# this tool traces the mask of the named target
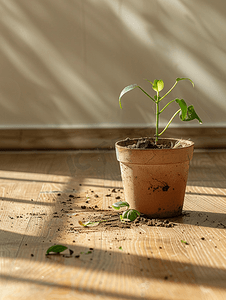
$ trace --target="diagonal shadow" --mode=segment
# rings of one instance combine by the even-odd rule
[[[226,227],[226,213],[218,213],[212,212],[198,211],[184,210],[182,215],[178,217],[171,219],[175,222],[177,222],[183,224],[187,224],[205,227],[225,229]]]
[[[35,179],[19,178],[17,178],[13,177],[15,178],[5,177],[0,177],[0,180],[15,181],[27,182],[36,183],[36,182],[39,183],[49,183],[62,184],[65,182],[55,181],[41,180]]]
[[[45,252],[41,246],[37,246],[35,252],[37,256],[35,254],[35,262],[39,261],[43,263],[43,258],[49,264],[67,265],[70,269],[71,274],[71,278],[73,278],[73,273],[76,273],[78,268],[99,272],[109,273],[127,277],[141,278],[145,280],[151,279],[166,280],[173,283],[182,284],[193,285],[195,284],[207,287],[214,287],[220,289],[225,290],[226,269],[217,267],[206,266],[201,264],[197,265],[188,262],[174,261],[169,259],[155,258],[151,256],[143,256],[119,252],[110,251],[106,251],[99,249],[94,249],[90,255],[80,255],[80,258],[75,259],[74,255],[70,257],[62,254],[45,256]],[[66,285],[59,283],[55,283],[53,277],[53,282],[49,281],[33,280],[28,278],[16,277],[13,275],[1,274],[0,277],[9,281],[19,281],[38,284],[44,286],[53,286],[77,291],[79,287],[75,282],[70,285]],[[66,245],[74,251],[75,255],[87,250],[87,247]],[[15,259],[30,260],[30,257],[25,258],[21,250]],[[2,257],[11,257],[9,252],[1,253]],[[137,299],[131,295],[127,295],[124,299]],[[92,290],[93,293],[99,293],[102,291]],[[117,297],[116,293],[111,296]],[[30,276],[24,272],[25,276]]]
[[[81,287],[75,284],[69,285],[61,283],[56,283],[38,280],[27,278],[23,278],[14,276],[6,275],[0,275],[0,279],[14,282],[12,281],[23,283],[28,283],[32,285],[38,285],[41,287],[49,287],[53,288],[66,290],[68,292],[75,292],[80,293],[87,294],[91,296],[99,296],[103,296],[117,299],[126,300],[139,300],[142,298],[131,294],[113,292],[104,290],[104,291],[100,289],[96,288],[85,287],[81,288]],[[145,299],[152,300],[158,300],[160,299],[152,296],[148,296],[148,299],[146,296]],[[167,297],[163,299],[167,300]]]
[[[29,200],[20,199],[12,198],[1,197],[0,201],[12,202],[10,203],[14,202],[15,206],[16,204],[17,203],[24,203],[34,205],[52,206],[56,206],[55,205],[54,203],[50,203],[39,201],[38,202],[34,200],[33,201]]]

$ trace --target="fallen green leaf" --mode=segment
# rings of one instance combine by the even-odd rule
[[[88,221],[84,223],[82,221],[78,221],[81,226],[88,227],[92,227],[97,226],[100,224],[98,223],[105,222],[108,220],[102,220],[93,222]]]
[[[140,212],[134,209],[129,209],[125,211],[124,211],[122,215],[120,217],[123,222],[123,220],[134,221],[139,215],[140,217]]]
[[[100,222],[89,222],[89,221],[84,223],[81,221],[79,221],[79,224],[82,226],[87,227],[91,227],[98,226]]]
[[[122,207],[129,207],[129,204],[127,202],[123,201],[118,201],[120,202],[117,202],[113,204],[112,205],[113,208],[117,210],[118,210]]]
[[[47,256],[50,252],[58,253],[62,252],[67,249],[68,249],[68,247],[61,245],[53,245],[55,246],[51,246],[50,249],[49,247],[46,253]]]
[[[79,214],[77,213],[68,213],[67,216],[77,216]]]
[[[187,245],[189,245],[189,243],[183,240],[181,240],[181,242]]]

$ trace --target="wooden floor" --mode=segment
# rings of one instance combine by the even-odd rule
[[[141,299],[174,299],[204,299],[226,299],[226,151],[221,151],[201,151],[195,152],[191,165],[184,207],[184,215],[173,220],[176,226],[172,228],[141,226],[131,229],[100,230],[96,228],[82,228],[77,221],[86,221],[90,213],[90,209],[81,209],[82,205],[108,209],[118,196],[123,197],[119,167],[113,151],[38,152],[0,152],[0,300],[25,299],[77,299],[81,300],[108,299],[136,300]],[[75,252],[71,255],[45,255],[47,249],[54,244],[62,244]]]

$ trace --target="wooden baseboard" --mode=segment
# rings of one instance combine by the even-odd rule
[[[67,150],[90,149],[113,149],[116,141],[128,137],[154,136],[154,129],[146,128],[116,128],[108,129],[110,128],[100,129],[94,128],[92,129],[4,129],[0,130],[0,150]],[[206,128],[200,126],[195,128],[169,128],[163,137],[171,137],[189,139],[195,142],[195,149],[219,149],[226,148],[226,128]]]

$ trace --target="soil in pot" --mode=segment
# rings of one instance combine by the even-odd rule
[[[178,143],[174,141],[164,140],[159,141],[161,142],[155,143],[155,138],[141,137],[143,138],[136,139],[136,140],[128,138],[125,139],[124,144],[125,145],[121,145],[130,149],[171,149]],[[183,144],[179,144],[177,148],[182,148],[183,146]]]

